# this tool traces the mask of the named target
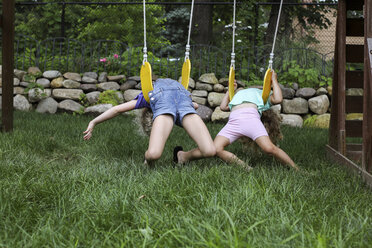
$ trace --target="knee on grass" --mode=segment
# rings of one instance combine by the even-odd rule
[[[216,146],[216,155],[220,157],[224,151],[225,151],[223,146]]]
[[[162,151],[156,150],[150,150],[150,149],[146,151],[145,156],[146,160],[152,161],[157,160],[161,157],[162,153]]]
[[[216,148],[213,146],[211,146],[206,148],[200,149],[200,150],[202,154],[203,157],[212,157],[216,155]]]

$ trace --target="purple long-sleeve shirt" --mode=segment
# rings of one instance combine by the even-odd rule
[[[141,93],[137,95],[134,99],[135,100],[137,100],[135,107],[135,109],[146,108],[144,107],[150,108],[150,105],[145,99],[142,92]]]

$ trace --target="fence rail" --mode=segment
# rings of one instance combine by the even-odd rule
[[[139,74],[140,66],[142,62],[142,45],[130,47],[126,44],[118,41],[108,40],[98,40],[83,42],[73,39],[57,37],[38,41],[29,36],[17,35],[15,39],[15,67],[24,70],[31,66],[38,66],[42,71],[56,69],[64,72],[73,71],[81,73],[89,71],[116,73],[130,76]],[[230,62],[230,51],[213,46],[201,45],[196,44],[191,47],[192,75],[195,79],[204,73],[214,72],[217,77],[228,77]],[[319,75],[330,76],[333,63],[333,53],[323,54],[308,48],[290,48],[282,49],[278,48],[275,53],[274,68],[280,72],[284,62],[294,61],[303,68],[313,68],[317,70]],[[254,76],[262,77],[267,65],[270,47],[236,47],[236,77],[250,82]],[[184,58],[184,51],[177,51],[175,55],[161,52],[169,45],[163,44],[149,44],[149,60],[155,74],[164,77],[178,78],[181,74],[181,69]]]

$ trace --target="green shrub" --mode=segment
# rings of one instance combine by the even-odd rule
[[[84,107],[88,107],[89,106],[89,102],[86,96],[86,95],[87,94],[81,93],[79,97],[79,101]]]
[[[27,82],[31,83],[35,83],[37,78],[35,75],[30,74],[26,74],[23,78],[24,81]]]
[[[82,115],[85,113],[85,108],[82,106],[81,106],[78,111],[73,112],[73,116]]]
[[[332,86],[333,79],[332,78],[332,77],[321,76],[319,86],[323,87],[324,86]]]
[[[307,116],[307,118],[305,118],[303,125],[307,127],[313,127],[318,115],[311,115]]]
[[[302,68],[296,61],[292,60],[293,61],[284,61],[282,71],[278,76],[278,81],[282,84],[287,85],[291,85],[294,83],[298,83],[299,87],[304,88],[302,87],[307,87],[316,88],[320,86],[332,85],[332,79],[321,75],[320,72],[313,68]]]
[[[30,82],[27,86],[27,87],[24,92],[26,93],[30,92],[28,91],[35,88],[38,88],[42,90],[44,90],[44,87],[42,85],[38,84],[35,82]],[[42,96],[47,95],[44,93],[42,93]]]
[[[249,75],[249,80],[250,81],[246,82],[246,86],[252,86],[263,85],[263,81],[264,79],[263,77],[261,78],[258,76],[253,72],[252,71]]]
[[[112,104],[114,106],[118,105],[120,102],[120,100],[117,94],[117,91],[111,90],[107,90],[101,93],[100,92],[99,98],[97,104]]]

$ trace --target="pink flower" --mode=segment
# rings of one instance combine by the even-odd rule
[[[104,62],[104,63],[108,60],[105,58],[101,59],[100,58],[100,62]]]
[[[117,59],[118,59],[119,55],[118,57],[118,54],[114,54],[114,58]]]

